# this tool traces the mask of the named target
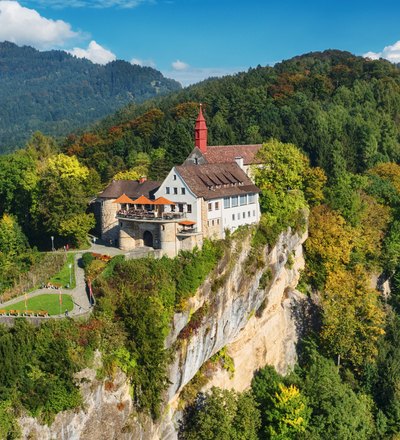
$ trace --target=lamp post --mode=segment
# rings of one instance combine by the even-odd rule
[[[71,289],[72,287],[72,265],[71,263],[67,266],[69,267],[70,277],[70,283],[69,285]]]
[[[52,251],[54,251],[55,250],[54,245],[54,236],[51,236],[52,246]]]

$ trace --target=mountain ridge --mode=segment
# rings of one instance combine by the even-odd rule
[[[0,153],[23,145],[34,131],[38,130],[53,136],[63,136],[78,128],[89,124],[130,103],[139,103],[149,98],[180,89],[181,85],[174,80],[165,78],[160,72],[150,67],[143,67],[120,60],[113,61],[103,66],[84,59],[80,59],[62,50],[39,51],[29,46],[20,47],[13,43],[4,42],[0,44],[0,99],[2,103],[0,110]]]

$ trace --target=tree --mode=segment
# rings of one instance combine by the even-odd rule
[[[205,394],[199,394],[193,406],[189,408],[186,412],[183,426],[181,428],[180,439],[185,440],[258,440],[257,432],[260,424],[260,417],[253,398],[250,393],[244,393],[239,395],[233,391],[224,390],[213,387],[209,393]]]
[[[79,163],[76,157],[71,157],[60,154],[52,157],[48,161],[48,165],[39,183],[38,199],[36,209],[37,228],[42,223],[48,233],[69,235],[74,227],[77,234],[88,228],[90,224],[89,217],[83,217],[87,206],[88,196],[91,196],[91,185],[87,185],[87,180],[90,174],[89,169]],[[81,214],[82,220],[76,220]],[[82,235],[80,235],[78,241],[82,240]]]
[[[263,145],[257,154],[257,160],[264,165],[252,167],[257,186],[261,189],[260,200],[260,205],[263,212],[264,221],[271,228],[279,224],[281,231],[289,226],[295,226],[299,218],[299,212],[307,206],[304,194],[306,180],[305,175],[309,168],[308,159],[292,144],[285,144],[273,139]]]
[[[328,273],[325,288],[321,298],[322,314],[322,323],[321,338],[328,353],[333,356],[359,369],[366,363],[373,361],[377,355],[377,342],[380,336],[384,334],[384,314],[378,302],[378,293],[369,287],[369,281],[367,275],[360,266],[356,266],[352,271],[347,271],[340,268],[336,268]]]
[[[26,252],[29,247],[27,238],[23,233],[15,218],[5,213],[0,220],[0,252],[4,254],[8,259],[14,259],[24,252]]]
[[[59,228],[59,234],[67,239],[72,244],[77,247],[83,247],[88,245],[88,234],[91,229],[95,226],[95,219],[93,214],[78,214],[68,218],[60,223]]]
[[[265,429],[268,437],[272,440],[276,440],[293,439],[297,438],[298,434],[306,431],[311,412],[308,407],[306,398],[301,393],[298,388],[294,385],[285,386],[283,383],[278,384],[279,390],[273,399],[273,407],[265,409],[269,422]]]
[[[288,439],[297,438],[298,434],[305,431],[307,426],[310,415],[310,410],[304,396],[296,386],[292,384],[286,385],[282,382],[286,380],[276,372],[274,368],[270,366],[266,366],[257,372],[252,382],[252,391],[258,404],[261,413],[262,427],[261,429],[267,439]]]
[[[302,390],[307,399],[312,412],[305,438],[315,440],[329,440],[333,439],[354,440],[365,440],[373,438],[374,428],[371,399],[363,394],[357,394],[346,384],[342,382],[337,368],[332,361],[325,358],[319,354],[314,349],[307,354],[307,361],[302,367]]]

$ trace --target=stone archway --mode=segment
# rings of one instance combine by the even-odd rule
[[[144,246],[150,247],[154,247],[153,239],[153,235],[150,231],[146,230],[143,235],[143,240]]]

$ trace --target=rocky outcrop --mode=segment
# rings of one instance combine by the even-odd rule
[[[24,438],[79,440],[125,439],[144,440],[177,440],[176,423],[179,394],[206,362],[223,347],[227,347],[228,353],[234,361],[237,373],[231,378],[225,370],[217,370],[208,385],[232,388],[241,391],[247,388],[250,384],[254,371],[268,363],[275,366],[280,373],[286,373],[296,363],[296,345],[300,329],[296,316],[303,308],[304,297],[295,290],[299,276],[299,270],[304,266],[302,245],[307,236],[288,231],[282,234],[274,247],[255,250],[250,247],[250,234],[244,234],[234,242],[216,271],[203,285],[194,297],[190,299],[184,312],[175,315],[166,346],[175,352],[169,371],[170,385],[165,396],[165,405],[162,420],[155,424],[145,418],[140,419],[134,413],[128,386],[121,373],[110,385],[95,379],[94,370],[86,370],[80,374],[85,404],[81,411],[60,413],[51,427],[43,427],[33,419],[25,418],[21,420]]]

